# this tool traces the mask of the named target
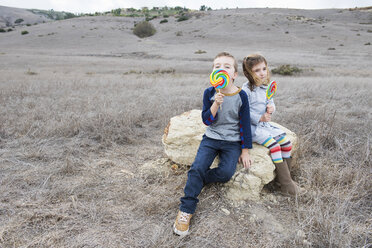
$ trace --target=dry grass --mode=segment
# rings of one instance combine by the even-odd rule
[[[174,172],[167,167],[145,172],[141,169],[145,162],[154,161],[162,157],[161,135],[170,117],[194,108],[201,108],[201,95],[208,82],[204,75],[173,74],[169,75],[155,74],[119,74],[90,76],[86,75],[55,77],[45,72],[33,76],[22,74],[6,77],[0,82],[0,143],[1,161],[0,244],[4,247],[231,247],[307,247],[310,243],[314,247],[360,247],[370,243],[371,211],[371,143],[371,82],[366,82],[366,78],[344,78],[331,77],[326,80],[317,77],[277,78],[281,88],[276,98],[278,112],[275,119],[299,134],[301,141],[294,177],[307,188],[310,194],[295,201],[277,195],[277,201],[266,200],[272,194],[269,190],[261,203],[248,202],[238,208],[225,200],[222,185],[207,186],[201,195],[197,213],[192,221],[192,234],[184,239],[173,235],[171,229],[185,182],[187,167]],[[220,209],[227,208],[232,213],[227,217]],[[354,82],[339,85],[340,80]],[[298,235],[300,229],[305,235]]]

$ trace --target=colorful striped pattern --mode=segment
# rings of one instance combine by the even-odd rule
[[[277,140],[281,148],[281,153],[283,158],[290,158],[291,156],[292,145],[290,141],[286,136],[283,136]]]
[[[270,150],[270,154],[272,159],[274,163],[282,163],[283,161],[282,155],[281,152],[281,148],[279,144],[271,137],[269,137],[262,143],[260,144],[266,147]]]

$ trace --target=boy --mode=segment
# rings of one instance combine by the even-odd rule
[[[184,191],[185,195],[181,199],[180,209],[173,227],[175,234],[182,235],[188,235],[190,220],[195,211],[198,200],[197,198],[205,184],[217,182],[228,182],[235,172],[238,160],[243,163],[244,168],[249,168],[251,165],[248,149],[252,149],[252,140],[250,126],[250,114],[249,105],[246,93],[232,83],[238,75],[237,70],[237,63],[234,57],[230,53],[222,52],[215,57],[213,64],[213,70],[222,69],[228,72],[231,80],[228,85],[217,93],[214,87],[209,87],[204,91],[202,117],[204,124],[208,126],[199,147],[195,160],[188,173],[188,177]],[[210,169],[211,164],[217,155],[219,155],[220,162],[217,168]],[[222,108],[219,107],[223,104]]]

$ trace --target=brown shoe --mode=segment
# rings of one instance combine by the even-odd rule
[[[192,215],[181,211],[179,211],[175,222],[173,226],[173,230],[177,235],[184,236],[188,234],[190,222]]]
[[[292,179],[289,170],[288,166],[285,160],[281,163],[276,163],[275,165],[276,169],[277,179],[281,186],[281,192],[285,194],[294,195],[304,194],[304,190],[298,186],[297,185]]]

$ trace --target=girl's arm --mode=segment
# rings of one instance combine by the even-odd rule
[[[275,104],[273,98],[272,98],[268,101],[267,108],[266,112],[268,112],[266,113],[272,114],[274,113],[276,109]]]
[[[259,123],[261,116],[261,115],[252,111],[250,111],[250,120],[251,124],[256,125]],[[248,104],[251,105],[251,89],[250,91],[249,86],[248,82],[247,82],[243,84],[242,89],[246,92],[248,100]]]

